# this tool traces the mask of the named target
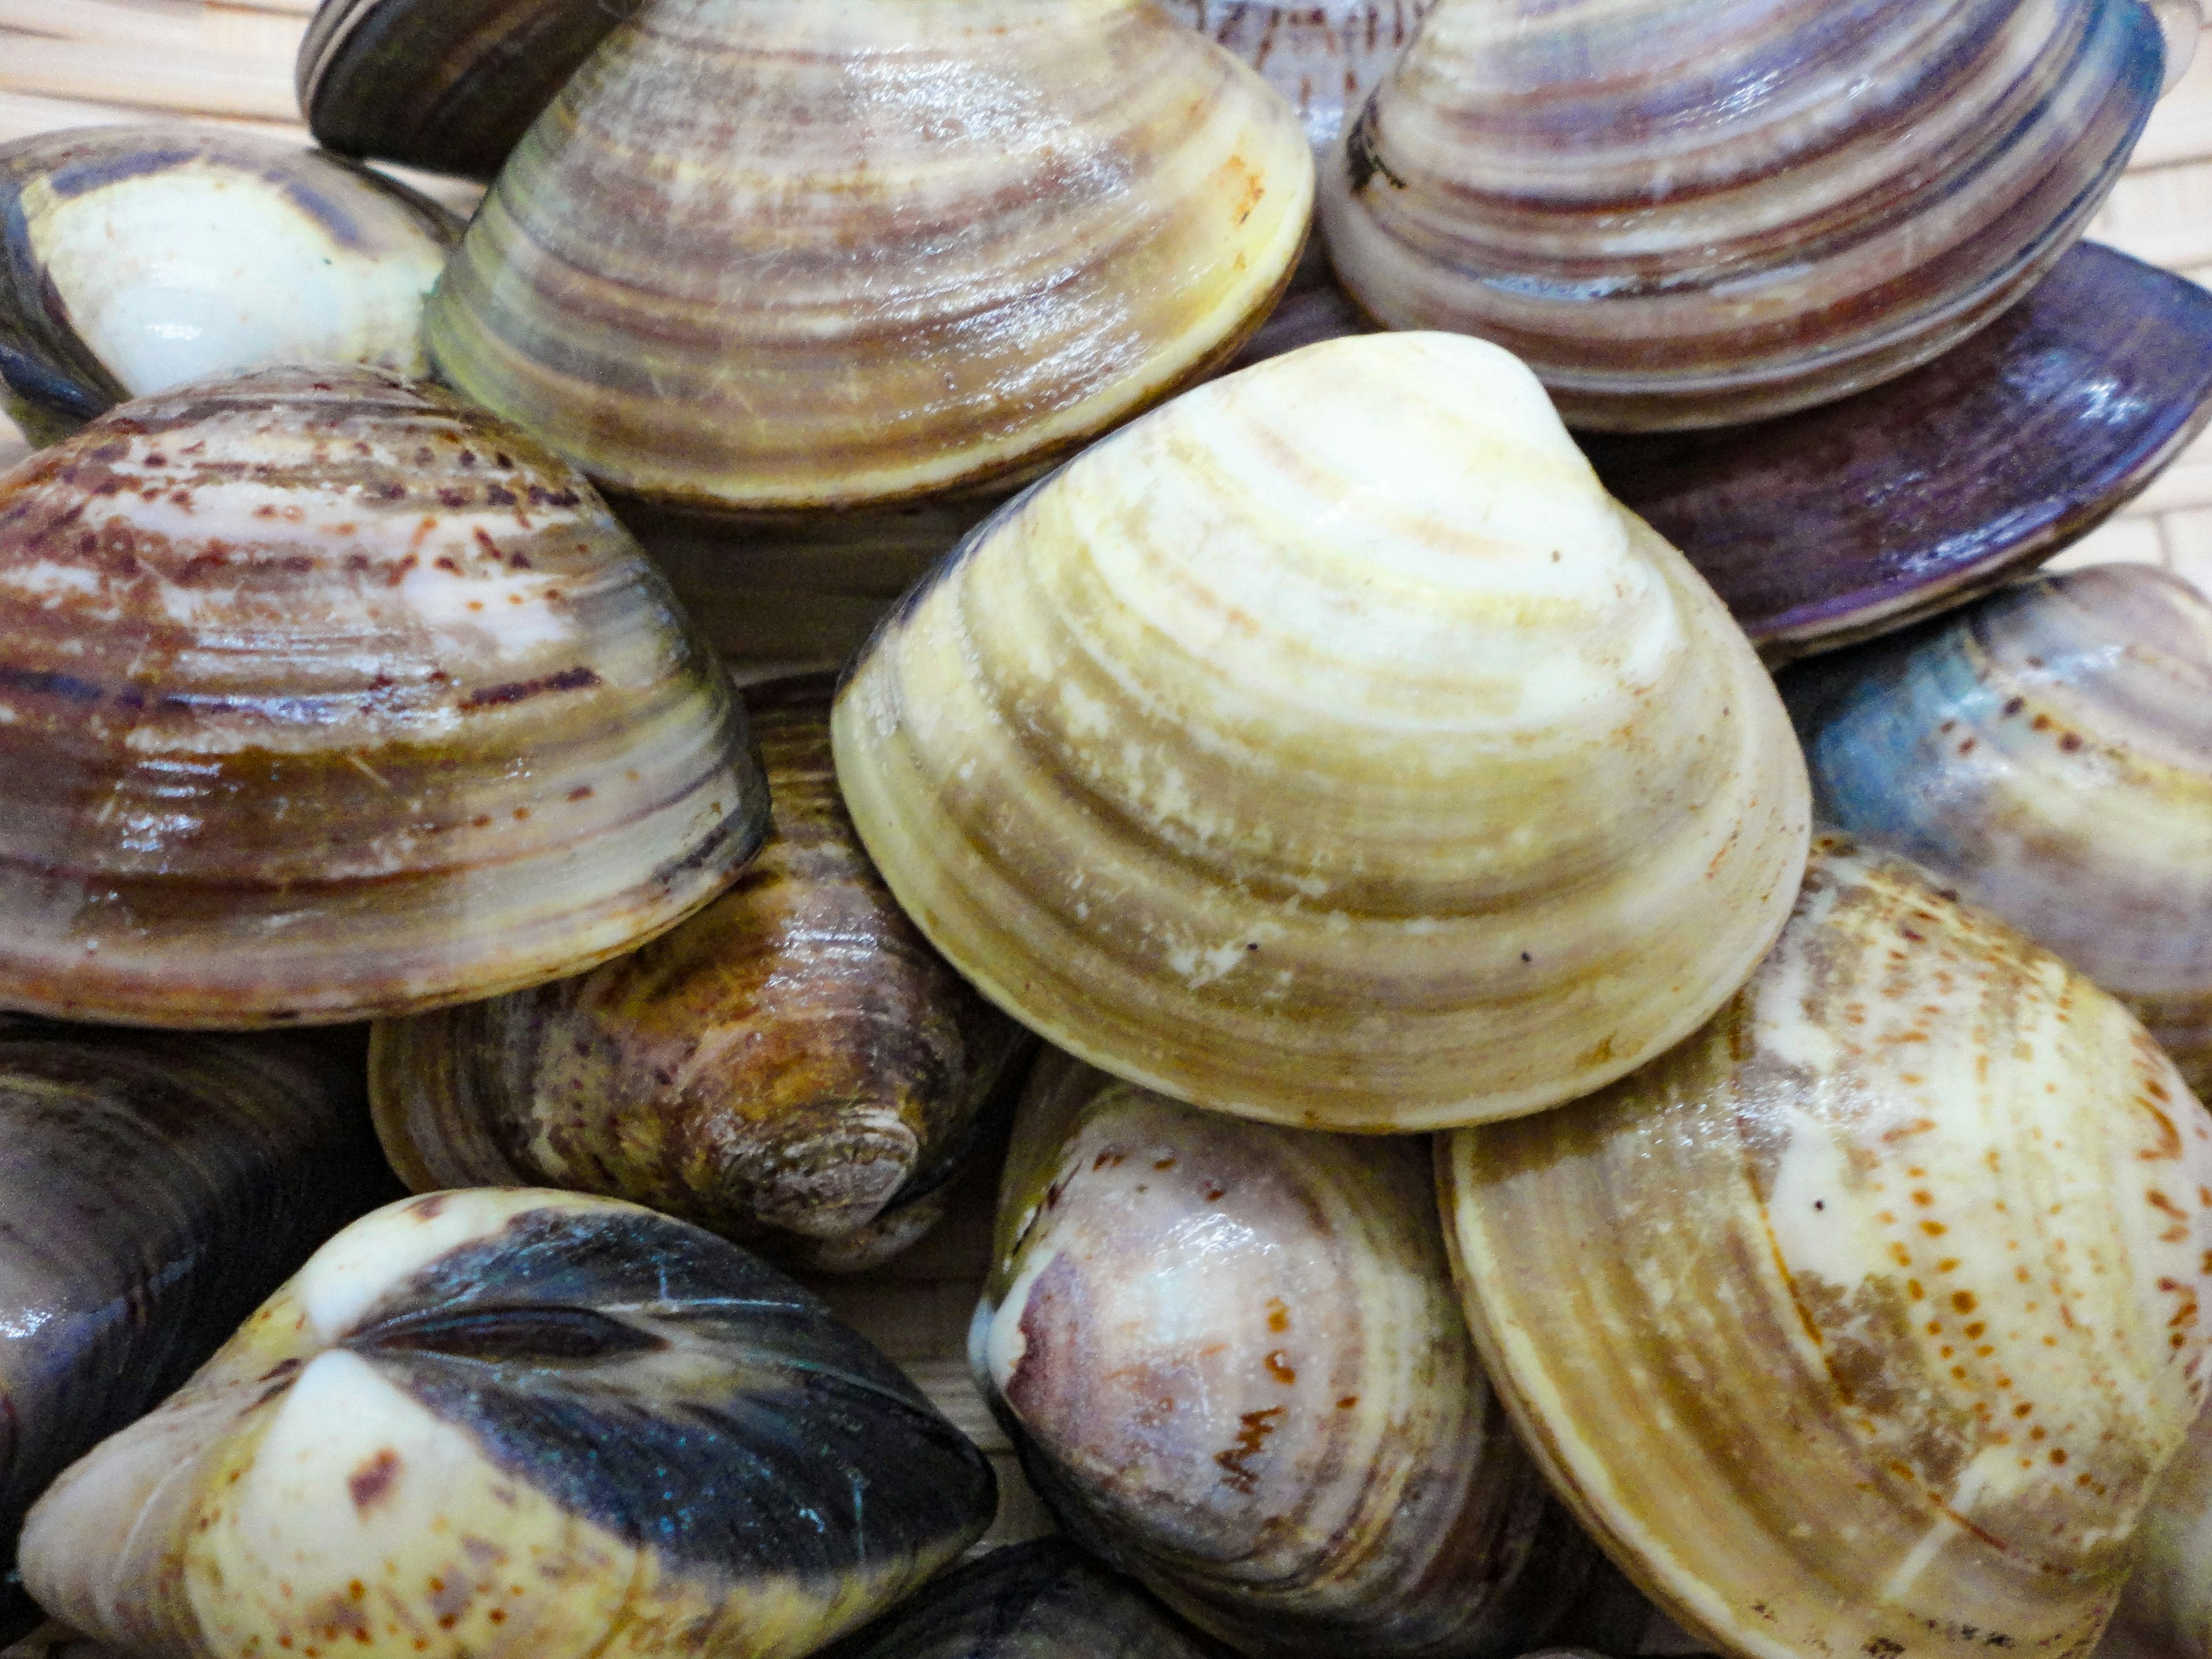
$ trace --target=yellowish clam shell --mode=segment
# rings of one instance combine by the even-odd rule
[[[913,0],[653,0],[606,40],[514,153],[434,297],[428,328],[435,362],[455,386],[533,430],[604,483],[668,503],[754,511],[880,503],[969,487],[1036,470],[1224,359],[1264,315],[1299,256],[1311,209],[1314,165],[1295,113],[1252,70],[1142,0],[982,0],[957,8]]]
[[[957,969],[1030,1026],[1104,1069],[1194,1103],[1297,1125],[1414,1130],[1538,1109],[1610,1080],[1691,1032],[1741,985],[1788,915],[1810,831],[1803,763],[1771,684],[1719,603],[1679,554],[1607,497],[1528,373],[1501,350],[1469,338],[1435,334],[1365,337],[1309,347],[1199,389],[1082,457],[984,526],[891,617],[853,669],[833,720],[839,777],[860,832],[900,901]]]
[[[2204,1301],[2212,1284],[2212,1123],[2157,1046],[2113,998],[2010,928],[1943,896],[1916,866],[1824,837],[1790,926],[1745,991],[1698,1036],[1604,1093],[1544,1117],[1463,1131],[1441,1147],[1443,1202],[1468,1310],[1487,1367],[1531,1446],[1586,1523],[1669,1614],[1740,1656],[2082,1654],[2096,1642],[2130,1565],[2138,1517],[2203,1400]]]

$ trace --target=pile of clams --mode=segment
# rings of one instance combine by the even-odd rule
[[[0,1638],[18,1658],[370,1659],[1494,1659],[1707,1652],[1733,1659],[2204,1658],[2212,1652],[2212,600],[2154,570],[2035,570],[2142,490],[2212,417],[2212,294],[2079,239],[2202,26],[2193,0],[323,0],[299,62],[313,149],[167,124],[0,145],[0,389],[36,447],[0,491]],[[980,1279],[963,1376],[911,1377],[837,1311],[905,1304],[930,1270]],[[379,170],[393,162],[486,182],[466,225]]]

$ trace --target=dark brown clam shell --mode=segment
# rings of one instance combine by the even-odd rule
[[[2212,416],[2212,297],[2195,284],[2099,245],[2071,249],[2038,289],[1990,326],[1913,374],[1835,404],[1756,424],[1695,434],[1586,436],[1583,441],[1607,489],[1688,556],[1770,659],[1808,654],[1885,632],[1966,601],[2047,560],[2103,522],[2150,483]]]
[[[526,129],[606,35],[636,9],[639,0],[324,0],[304,37],[296,76],[301,108],[317,140],[341,154],[380,158],[489,181]]]

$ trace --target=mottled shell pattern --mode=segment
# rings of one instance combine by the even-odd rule
[[[1972,903],[2007,920],[2122,997],[2166,1047],[2195,1091],[2212,1091],[2212,604],[2181,580],[2146,566],[2111,564],[2013,586],[1929,628],[1798,669],[1786,682],[1824,818],[1918,860]]]
[[[1025,1033],[960,981],[900,912],[859,844],[835,788],[828,733],[831,679],[817,675],[749,689],[745,698],[769,783],[774,832],[738,884],[672,933],[582,977],[378,1027],[370,1068],[378,1129],[395,1168],[416,1192],[474,1184],[558,1186],[629,1198],[814,1268],[854,1271],[908,1246],[940,1217],[949,1180],[975,1139],[982,1111],[1030,1047]]]
[[[500,176],[434,298],[428,327],[437,366],[455,387],[526,426],[609,487],[660,501],[734,511],[884,504],[1028,476],[1230,356],[1273,302],[1304,246],[1312,198],[1312,161],[1294,115],[1252,70],[1143,0],[982,0],[952,9],[926,0],[649,0],[609,38],[532,130]]]
[[[798,1659],[913,1589],[981,1533],[995,1504],[988,1464],[890,1364],[800,1289],[713,1235],[631,1206],[551,1192],[434,1194],[378,1211],[319,1250],[182,1392],[73,1468],[34,1509],[21,1551],[25,1583],[57,1619],[148,1659],[304,1650],[438,1659],[577,1659],[605,1652],[744,1654],[748,1659]]]
[[[290,1039],[193,1037],[56,1028],[0,1036],[0,1642],[19,1635],[37,1619],[11,1578],[16,1534],[30,1504],[65,1467],[174,1389],[303,1258],[343,1224],[388,1196],[388,1183],[367,1131],[357,1077]]]
[[[1607,430],[1715,425],[1801,409],[1870,386],[1935,357],[2018,299],[2078,235],[2123,167],[2161,88],[2165,48],[2158,21],[2141,0],[1965,0],[1928,5],[1884,0],[1441,0],[1322,175],[1322,217],[1339,276],[1365,308],[1394,328],[1455,328],[1496,340],[1535,368],[1575,425]]]
[[[765,830],[766,798],[728,683],[684,623],[660,579],[580,477],[520,433],[441,393],[375,370],[275,369],[128,404],[0,477],[0,1006],[152,1024],[230,1025],[351,1019],[485,996],[587,967],[672,926],[732,880]]]
[[[1278,0],[1162,0],[1168,11],[1252,64],[1296,109],[1318,158],[1326,165],[1349,118],[1357,115],[1369,92],[1407,47],[1435,0],[1328,0],[1324,3],[1282,3]]]
[[[287,363],[358,362],[418,376],[428,370],[421,324],[424,303],[462,229],[447,210],[399,185],[325,154],[239,132],[173,124],[85,129],[37,136],[0,146],[0,384],[35,434],[92,418],[118,403],[210,377]]]
[[[1909,1659],[2004,1650],[2075,1659],[2094,1647],[2133,1561],[2136,1526],[2204,1398],[2205,1300],[2212,1287],[2212,1122],[2154,1042],[2116,1000],[2008,926],[1951,899],[1904,860],[1823,836],[1791,924],[1742,994],[1698,1036],[1609,1090],[1553,1114],[1464,1131],[1440,1144],[1441,1186],[1468,1311],[1486,1364],[1530,1447],[1587,1526],[1673,1619],[1746,1659],[1855,1652]]]
[[[1090,451],[985,525],[902,605],[852,669],[834,717],[838,777],[862,837],[902,904],[962,974],[1046,1038],[1117,1074],[1198,1103],[1295,1124],[1403,1131],[1536,1109],[1598,1086],[1688,1034],[1736,989],[1788,915],[1810,828],[1802,763],[1770,680],[1717,599],[1676,552],[1607,498],[1530,375],[1497,348],[1457,336],[1400,334],[1316,344],[1200,388]]]
[[[1041,1064],[1023,1103],[1000,1197],[996,1258],[970,1340],[976,1379],[1015,1437],[1029,1475],[1072,1534],[1244,1653],[1269,1656],[1510,1656],[1609,1603],[1633,1636],[1645,1614],[1547,1494],[1485,1380],[1457,1306],[1436,1214],[1427,1146],[1412,1138],[1349,1137],[1249,1123],[1184,1106],[1052,1053]]]

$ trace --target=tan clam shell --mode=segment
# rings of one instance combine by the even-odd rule
[[[2138,1563],[2099,1651],[2099,1659],[2197,1659],[2212,1650],[2212,1414],[2200,1413],[2186,1446],[2168,1472],[2142,1522]]]
[[[674,504],[745,511],[878,504],[987,484],[1036,471],[1227,357],[1272,305],[1304,245],[1312,196],[1312,160],[1294,115],[1252,70],[1143,0],[982,0],[957,8],[914,0],[651,0],[605,41],[514,151],[434,296],[428,326],[434,361],[453,385],[532,429],[610,488]]]
[[[1942,896],[1916,866],[1824,836],[1790,928],[1743,993],[1700,1035],[1603,1093],[1552,1115],[1462,1132],[1440,1146],[1443,1202],[1476,1340],[1528,1443],[1585,1522],[1666,1613],[1736,1654],[1766,1659],[1853,1652],[1901,1659],[1991,1650],[2075,1656],[2092,1647],[2121,1592],[2141,1512],[2203,1401],[2206,1292],[2212,1290],[2212,1121],[2143,1030],[2106,993],[2010,928]]]
[[[1031,1049],[1027,1035],[958,979],[899,911],[861,849],[836,792],[829,745],[830,677],[812,676],[748,689],[746,703],[769,784],[773,830],[760,854],[731,890],[664,938],[580,977],[377,1027],[369,1073],[378,1133],[399,1176],[417,1193],[472,1185],[559,1187],[628,1199],[707,1227],[764,1253],[832,1272],[870,1267],[915,1242],[941,1215],[947,1184],[975,1141],[984,1109]]]
[[[1316,344],[1200,388],[1079,459],[981,529],[902,604],[851,670],[833,721],[840,781],[862,837],[902,904],[960,971],[1035,1030],[1108,1070],[1195,1103],[1294,1124],[1399,1131],[1538,1109],[1616,1077],[1692,1030],[1740,985],[1787,916],[1810,827],[1802,760],[1770,680],[1717,599],[1677,553],[1607,498],[1530,375],[1498,349],[1456,336],[1396,334]]]
[[[374,370],[276,369],[129,404],[0,478],[0,1006],[136,1024],[233,1026],[357,1018],[483,997],[586,967],[669,927],[730,882],[765,829],[766,798],[729,685],[641,552],[578,476],[523,434],[441,392]]]
[[[1032,1480],[1077,1539],[1244,1653],[1273,1656],[1506,1656],[1559,1635],[1578,1616],[1592,1640],[1632,1637],[1646,1613],[1552,1499],[1485,1380],[1455,1297],[1436,1215],[1427,1146],[1417,1139],[1342,1136],[1239,1121],[1176,1103],[1048,1053],[1024,1097],[1001,1194],[995,1264],[970,1340],[977,1382],[1014,1435]]]

